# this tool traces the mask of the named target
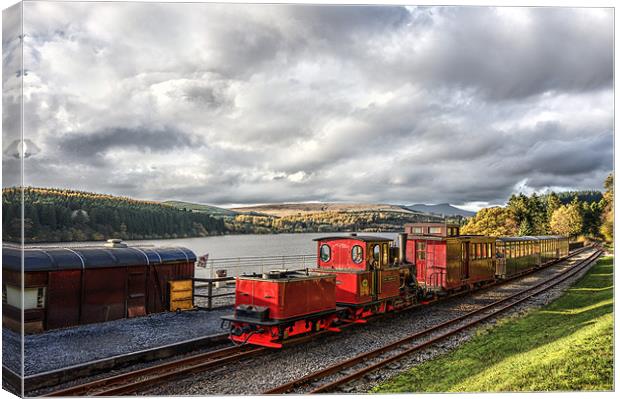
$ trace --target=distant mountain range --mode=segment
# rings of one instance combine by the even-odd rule
[[[351,203],[289,203],[287,204],[271,204],[234,208],[231,210],[241,213],[264,214],[279,217],[283,217],[297,215],[304,215],[325,212],[394,212],[412,214],[418,214],[423,213],[414,210],[408,209],[398,205],[367,203],[369,204]]]
[[[279,217],[284,217],[325,212],[394,212],[421,215],[419,216],[427,215],[447,217],[454,216],[470,217],[475,215],[475,212],[464,210],[453,206],[447,203],[434,205],[418,204],[405,206],[399,205],[367,203],[369,204],[351,203],[302,203],[270,204],[242,207],[227,209],[209,205],[198,204],[180,201],[167,201],[163,204],[194,211],[207,213],[213,216],[226,216],[233,217],[237,215],[257,215]]]
[[[409,205],[405,208],[412,210],[424,213],[428,213],[437,215],[450,216],[455,216],[472,217],[477,213],[470,211],[464,210],[453,206],[448,203],[442,203],[434,205],[419,204]]]

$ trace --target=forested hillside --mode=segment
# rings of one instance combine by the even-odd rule
[[[103,240],[109,238],[139,239],[171,238],[203,236],[225,233],[226,229],[223,221],[203,213],[187,211],[155,202],[135,200],[130,198],[68,190],[37,188],[24,188],[24,234],[27,242]],[[2,195],[3,229],[3,241],[18,241],[20,234],[20,190],[13,188],[5,188]]]
[[[320,212],[278,217],[267,215],[238,215],[227,221],[227,225],[231,231],[242,233],[262,233],[277,232],[282,233],[354,231],[376,232],[387,231],[402,231],[404,224],[409,223],[435,221],[442,222],[442,218],[405,212],[387,211],[380,212],[372,211],[334,211],[330,212]]]
[[[211,206],[174,201],[165,203],[137,200],[129,198],[70,190],[43,188],[24,188],[24,235],[27,242],[44,242],[104,240],[110,238],[135,239],[181,238],[225,234],[252,234],[351,231],[362,231],[373,232],[402,230],[404,224],[419,221],[441,221],[441,218],[409,212],[386,210],[345,210],[287,215],[282,217],[251,212],[241,213]],[[3,241],[18,241],[20,234],[20,191],[14,188],[3,189]]]

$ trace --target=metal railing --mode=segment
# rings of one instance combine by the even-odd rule
[[[234,281],[236,277],[220,277],[218,278],[193,278],[193,294],[195,307],[201,309],[211,310],[214,308],[213,301],[214,298],[218,298],[230,296],[235,296],[235,290],[214,294],[213,292],[214,284],[220,282]],[[206,306],[199,304],[196,298],[205,298],[207,301]],[[206,294],[202,293],[201,289],[207,288]],[[222,304],[214,307],[226,306],[226,304]],[[207,284],[197,284],[202,282]]]
[[[227,270],[227,276],[238,276],[244,273],[263,273],[270,270],[279,269],[297,269],[312,268],[316,266],[317,255],[285,255],[283,256],[247,257],[222,258],[208,259],[205,267],[196,267],[196,275],[202,278],[217,278],[216,270]]]

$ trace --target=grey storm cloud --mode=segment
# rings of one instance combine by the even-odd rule
[[[601,189],[603,180],[613,167],[613,10],[601,8],[531,8],[274,5],[126,3],[28,2],[24,6],[25,115],[24,132],[39,151],[25,160],[26,184],[65,187],[158,200],[175,199],[217,204],[243,204],[292,201],[412,202],[500,204],[518,190]],[[19,88],[20,79],[14,73],[16,39],[5,28],[3,62],[12,71],[3,75],[4,87]],[[5,90],[3,124],[13,131],[18,125],[19,91]],[[5,170],[15,171],[16,163],[3,156]],[[3,133],[5,145],[16,139],[8,132]]]
[[[98,131],[85,133],[81,132],[66,134],[60,137],[48,138],[49,147],[56,145],[60,153],[68,159],[88,159],[118,149],[132,149],[138,152],[146,153],[151,151],[156,152],[173,151],[179,148],[186,147],[198,149],[205,143],[200,138],[196,139],[185,133],[173,128],[152,129],[148,128],[118,128],[108,128]]]

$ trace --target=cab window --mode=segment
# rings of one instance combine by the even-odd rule
[[[361,263],[363,260],[363,251],[361,246],[357,245],[354,245],[352,249],[351,255],[352,259],[353,262],[357,264]]]
[[[321,261],[326,262],[327,262],[330,260],[331,256],[331,249],[329,245],[325,244],[323,244],[320,248],[320,255]]]
[[[373,259],[378,262],[380,259],[380,246],[377,244],[376,243],[373,247]]]
[[[383,245],[383,264],[386,265],[389,263],[389,248],[387,243],[386,243],[384,244]]]

